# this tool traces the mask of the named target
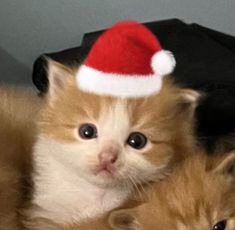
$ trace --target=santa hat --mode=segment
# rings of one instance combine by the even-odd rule
[[[78,86],[82,91],[103,95],[122,97],[138,97],[147,96],[159,92],[162,86],[163,75],[164,76],[171,73],[175,66],[175,60],[171,52],[162,49],[160,44],[155,35],[142,24],[134,21],[123,21],[114,25],[103,33],[96,41],[86,59],[79,69],[76,76]]]

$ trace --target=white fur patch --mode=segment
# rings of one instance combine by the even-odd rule
[[[73,147],[56,142],[45,137],[40,137],[36,147],[35,155],[36,169],[36,174],[34,175],[35,185],[35,191],[33,203],[40,207],[33,213],[33,217],[43,217],[52,220],[57,223],[63,224],[68,222],[79,221],[82,219],[89,217],[91,218],[97,216],[118,206],[125,200],[129,192],[122,188],[101,188],[89,182],[74,171],[73,166],[70,168],[66,166],[66,160],[63,165],[64,154],[68,154]],[[74,161],[79,159],[70,159]],[[59,154],[61,154],[61,160],[60,158]]]
[[[73,221],[79,222],[80,220],[88,217],[93,218],[119,206],[125,201],[133,188],[139,183],[157,179],[162,174],[158,172],[166,165],[162,165],[159,169],[145,158],[143,153],[151,148],[151,143],[148,143],[144,149],[140,150],[134,149],[126,144],[127,136],[133,131],[130,125],[127,105],[125,100],[120,99],[115,103],[111,105],[105,105],[104,109],[101,113],[99,118],[96,122],[98,133],[97,138],[90,140],[83,140],[77,136],[77,142],[73,143],[63,144],[44,135],[39,136],[34,152],[35,166],[35,173],[34,177],[35,185],[35,191],[33,203],[41,208],[33,213],[33,217],[42,217],[47,218],[61,224],[64,224]],[[108,178],[95,174],[92,168],[98,164],[98,154],[107,146],[117,145],[120,150],[118,159],[115,163],[116,171],[114,177]]]

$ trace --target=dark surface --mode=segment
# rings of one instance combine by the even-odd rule
[[[153,33],[157,35],[163,47],[173,52],[175,56],[177,64],[174,74],[176,82],[183,86],[195,89],[204,92],[205,96],[197,110],[198,126],[198,135],[201,139],[206,141],[208,146],[213,145],[214,141],[220,136],[233,132],[235,128],[235,38],[231,36],[206,28],[196,24],[186,24],[179,20],[175,19],[156,22],[145,23]],[[62,63],[70,65],[81,63],[89,51],[93,43],[102,31],[85,34],[81,46],[71,49],[45,55]],[[33,75],[33,82],[40,91],[45,93],[47,91],[48,83],[46,71],[46,61],[43,54],[35,61]]]

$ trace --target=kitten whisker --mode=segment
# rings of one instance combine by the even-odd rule
[[[129,175],[128,177],[134,186],[134,187],[138,194],[141,199],[142,199],[142,194],[137,183],[136,182],[134,177],[133,179],[133,177]]]

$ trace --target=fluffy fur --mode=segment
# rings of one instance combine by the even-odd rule
[[[199,153],[192,157],[187,158],[179,167],[176,167],[172,174],[162,181],[146,191],[145,196],[146,202],[139,205],[133,208],[128,208],[113,211],[108,215],[102,218],[92,220],[78,225],[74,224],[60,229],[65,230],[151,230],[155,229],[162,230],[190,230],[194,229],[207,230],[217,229],[212,227],[221,221],[227,220],[226,230],[233,230],[235,227],[235,166],[235,151],[222,156],[212,157],[208,157],[204,154]]]
[[[156,228],[160,230],[166,229],[173,230],[184,230],[199,229],[203,230],[214,229],[213,226],[223,220],[227,220],[226,230],[233,230],[235,227],[235,170],[235,153],[233,152],[225,156],[217,158],[208,158],[204,155],[198,154],[198,156],[186,160],[184,164],[173,172],[166,180],[154,187],[148,194],[148,202],[134,209],[118,211],[110,215],[110,222],[114,229],[139,230],[143,229],[147,230],[151,230]],[[125,219],[129,220],[129,224],[125,224]]]
[[[50,87],[45,106],[42,110],[39,122],[39,133],[33,155],[35,162],[35,172],[34,176],[35,188],[33,204],[38,207],[31,212],[31,221],[41,218],[54,221],[59,224],[63,224],[75,221],[79,222],[83,219],[97,217],[121,205],[127,198],[133,189],[143,183],[147,184],[152,181],[157,181],[162,178],[171,166],[180,161],[188,151],[196,146],[192,131],[194,109],[200,95],[192,90],[183,90],[173,85],[171,81],[165,80],[162,90],[159,94],[144,98],[132,99],[123,99],[112,97],[100,96],[80,91],[76,84],[75,73],[60,64],[49,61],[49,75]],[[118,150],[118,158],[114,165],[115,171],[114,175],[98,174],[94,173],[99,165],[98,156],[103,151],[109,152],[114,148]],[[148,138],[148,143],[142,150],[136,150],[125,143],[129,134],[136,131],[144,133]],[[98,132],[98,137],[90,140],[84,140],[79,137],[78,132],[79,126],[85,123],[91,123],[97,126]]]
[[[35,121],[39,107],[40,101],[34,93],[28,89],[2,86],[0,88],[0,230],[15,230],[20,228],[19,217],[18,211],[24,201],[28,199],[30,194],[28,188],[31,187],[30,175],[31,171],[31,150],[36,132]]]

